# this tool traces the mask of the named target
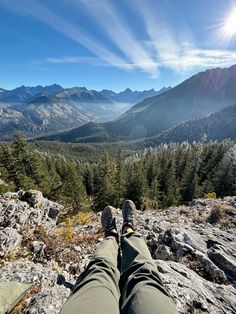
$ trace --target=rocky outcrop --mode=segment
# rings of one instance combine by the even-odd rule
[[[8,253],[19,249],[22,242],[21,230],[26,226],[32,230],[39,226],[43,226],[46,230],[50,231],[55,228],[58,216],[63,207],[56,203],[43,198],[42,192],[31,190],[26,192],[21,191],[18,193],[6,193],[0,200],[0,256],[3,256]]]
[[[212,313],[216,314],[229,313],[235,313],[236,303],[236,293],[235,288],[231,285],[219,285],[207,280],[202,279],[195,271],[190,270],[187,266],[171,261],[166,262],[159,260],[156,263],[158,269],[161,277],[165,285],[176,304],[179,313]]]
[[[42,193],[38,191],[31,190],[25,192],[21,191],[18,193],[6,193],[0,200],[0,226],[7,227],[11,227],[17,230],[19,230],[26,225],[32,228],[42,225],[48,230],[53,229],[56,225],[57,218],[59,214],[63,207],[56,203],[43,198]]]
[[[235,313],[236,301],[236,197],[229,197],[222,200],[207,199],[195,200],[188,206],[173,207],[164,211],[152,211],[138,212],[136,218],[137,230],[143,234],[158,269],[161,277],[174,301],[180,314],[193,313]],[[0,198],[0,281],[8,281],[12,280],[33,283],[34,288],[24,303],[24,313],[58,313],[66,300],[79,274],[84,270],[97,246],[102,240],[100,224],[100,213],[94,214],[82,214],[72,219],[57,224],[57,219],[63,207],[44,198],[39,191],[28,191],[16,193],[7,193]],[[121,209],[113,209],[119,230],[122,224]]]

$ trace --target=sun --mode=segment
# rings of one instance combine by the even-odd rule
[[[231,37],[235,35],[236,35],[236,8],[234,8],[230,14],[226,19],[223,27],[224,32],[226,36]]]

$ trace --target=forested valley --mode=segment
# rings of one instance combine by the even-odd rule
[[[73,208],[73,213],[90,210],[101,210],[108,204],[117,207],[126,198],[132,199],[137,205],[139,209],[144,210],[149,208],[158,209],[189,202],[195,198],[207,196],[220,197],[236,194],[236,147],[235,142],[231,141],[204,143],[163,144],[155,148],[150,148],[134,152],[128,156],[120,149],[115,155],[105,151],[101,156],[97,156],[97,162],[87,162],[78,158],[67,158],[34,150],[24,139],[17,135],[11,144],[1,143],[0,160],[0,193],[16,190],[38,189],[43,192],[44,196],[63,204],[68,208]],[[96,161],[96,155],[92,158]]]

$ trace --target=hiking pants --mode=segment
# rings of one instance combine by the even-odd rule
[[[85,271],[79,277],[72,294],[65,304],[62,309],[61,314],[122,314],[177,314],[174,304],[170,298],[162,283],[158,273],[157,268],[153,261],[145,242],[141,235],[135,232],[132,232],[122,236],[121,243],[122,255],[121,259],[120,272],[118,268],[119,248],[117,242],[111,237],[106,237],[99,246]]]

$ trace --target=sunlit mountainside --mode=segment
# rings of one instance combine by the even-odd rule
[[[236,90],[235,86],[236,76],[236,66],[222,69],[218,68],[199,73],[186,80],[177,86],[165,92],[160,95],[148,98],[130,108],[130,109],[119,117],[111,121],[104,123],[97,123],[91,122],[80,127],[66,132],[50,136],[44,139],[51,140],[58,140],[68,142],[93,142],[110,141],[129,140],[148,137],[160,134],[163,131],[173,127],[180,122],[190,119],[203,117],[209,114],[236,103]],[[215,138],[212,133],[209,138]]]

